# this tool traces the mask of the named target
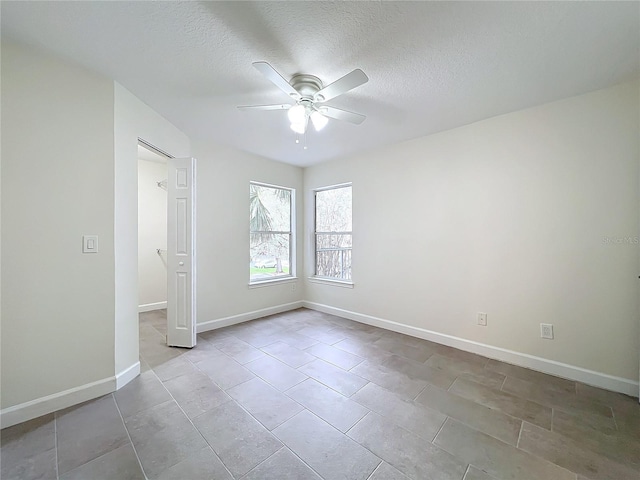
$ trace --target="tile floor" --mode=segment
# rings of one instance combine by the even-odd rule
[[[313,311],[302,309],[199,335],[196,349],[172,349],[163,345],[166,322],[165,311],[140,314],[141,375],[119,392],[1,431],[1,479],[53,479],[67,480],[188,479],[298,480],[313,479],[558,480],[637,480],[640,476],[640,408],[636,399],[491,360],[458,350]]]

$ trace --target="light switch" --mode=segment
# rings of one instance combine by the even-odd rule
[[[98,235],[83,235],[83,253],[98,253]]]

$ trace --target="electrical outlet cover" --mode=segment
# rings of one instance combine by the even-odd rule
[[[554,338],[553,331],[553,326],[552,324],[548,324],[540,323],[541,338],[549,339],[553,339]]]

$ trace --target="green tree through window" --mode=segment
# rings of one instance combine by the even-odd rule
[[[292,276],[291,266],[292,222],[292,202],[293,190],[286,188],[267,185],[251,182],[250,187],[250,282],[255,283],[281,277]]]

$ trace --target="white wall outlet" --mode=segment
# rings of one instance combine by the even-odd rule
[[[480,311],[477,315],[477,324],[483,326],[487,326],[487,313],[480,313]]]
[[[294,282],[292,283],[291,284],[291,292],[295,292],[297,287],[296,288],[296,283]]]
[[[83,253],[98,253],[98,235],[83,235]]]
[[[553,325],[551,324],[547,324],[541,323],[540,326],[541,338],[549,339],[553,339],[554,338],[553,331]]]

